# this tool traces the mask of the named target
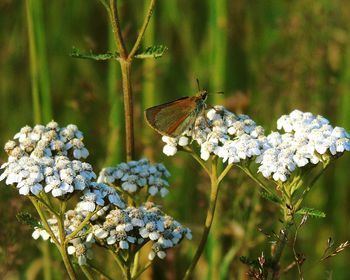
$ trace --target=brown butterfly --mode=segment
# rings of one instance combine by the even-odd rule
[[[206,90],[201,90],[194,96],[189,97],[185,97],[166,103],[149,108],[145,110],[145,117],[149,125],[158,132],[163,135],[171,137],[176,137],[180,135],[189,128],[192,128],[198,116],[203,112],[206,107],[205,101],[206,101],[208,93]]]

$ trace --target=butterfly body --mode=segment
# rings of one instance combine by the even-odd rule
[[[163,104],[152,107],[145,110],[145,117],[149,125],[158,132],[163,135],[171,137],[176,137],[182,134],[184,131],[193,126],[198,116],[202,113],[206,106],[205,102],[208,94],[207,91],[200,91],[197,95],[189,97],[185,97]]]

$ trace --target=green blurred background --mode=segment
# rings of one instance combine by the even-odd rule
[[[169,252],[166,260],[157,262],[153,268],[145,274],[144,279],[181,279],[198,242],[205,216],[209,181],[189,155],[179,155],[169,158],[162,154],[160,137],[146,126],[142,113],[145,108],[184,96],[193,95],[197,89],[195,78],[199,78],[202,87],[212,91],[225,91],[224,95],[212,95],[208,104],[223,104],[233,112],[248,114],[268,131],[276,129],[275,123],[278,117],[296,108],[322,115],[330,119],[332,124],[350,129],[350,2],[343,0],[248,1],[242,0],[167,0],[159,1],[144,40],[144,47],[160,43],[170,48],[165,56],[156,60],[140,60],[134,62],[132,71],[135,111],[137,156],[164,162],[172,174],[170,180],[172,192],[162,203],[166,211],[193,230],[194,241],[185,241],[177,248]],[[53,118],[62,125],[76,123],[85,134],[85,142],[91,154],[89,158],[97,173],[103,166],[124,161],[123,126],[119,64],[113,62],[100,62],[75,59],[69,56],[73,46],[96,53],[115,51],[105,10],[99,1],[0,0],[0,143],[5,144],[24,124],[32,125],[37,121],[45,123]],[[244,279],[248,268],[238,261],[242,254],[256,259],[262,251],[269,255],[269,240],[258,228],[270,233],[278,230],[278,209],[259,197],[257,186],[237,170],[232,170],[221,187],[216,217],[206,250],[198,265],[195,279]],[[324,262],[318,262],[331,236],[337,244],[349,239],[350,220],[349,215],[350,184],[347,177],[350,166],[350,155],[345,155],[329,168],[307,199],[306,205],[327,212],[326,219],[309,219],[299,234],[297,251],[305,253],[306,259],[303,268],[305,279],[350,279],[349,250]],[[0,200],[0,275],[2,279],[42,279],[43,256],[50,256],[53,274],[51,279],[63,279],[59,259],[54,250],[32,240],[30,229],[16,222],[15,213],[32,206],[26,200],[2,182]],[[119,2],[123,30],[129,44],[134,41],[148,1],[129,0]],[[38,92],[41,115],[35,114],[32,93]],[[283,266],[292,261],[291,248],[285,250]],[[283,275],[282,279],[296,279],[296,267]],[[109,273],[117,277],[116,269],[101,256],[101,262],[107,263]],[[0,162],[6,161],[5,153],[1,151]]]

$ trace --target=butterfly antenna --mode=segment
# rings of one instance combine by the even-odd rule
[[[196,79],[198,90],[199,92],[200,90],[200,86],[199,79],[197,77]]]

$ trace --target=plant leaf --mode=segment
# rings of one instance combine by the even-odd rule
[[[90,51],[89,53],[85,53],[81,52],[78,48],[74,47],[73,47],[71,52],[70,55],[71,57],[83,59],[88,59],[95,60],[99,61],[102,60],[119,59],[119,53],[115,52],[114,53],[110,52],[102,54],[95,54]]]
[[[154,45],[156,46],[151,46],[142,51],[137,53],[135,56],[135,57],[140,59],[151,58],[158,58],[162,56],[166,52],[168,48],[166,46],[160,45]]]
[[[28,225],[34,228],[35,227],[43,228],[42,227],[42,226],[37,219],[34,218],[30,213],[26,212],[20,212],[16,214],[16,217],[19,222],[23,224]]]
[[[271,194],[265,191],[261,191],[260,194],[261,196],[267,200],[268,200],[274,203],[281,204],[281,200],[277,195]]]
[[[319,210],[311,208],[310,208],[305,207],[300,209],[295,213],[298,215],[307,215],[311,217],[320,218],[325,218],[326,216],[327,215],[323,212]]]

